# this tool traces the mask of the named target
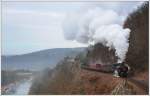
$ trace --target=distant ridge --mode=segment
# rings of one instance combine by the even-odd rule
[[[1,58],[2,70],[11,70],[20,69],[37,70],[41,70],[47,67],[51,68],[55,67],[56,64],[65,57],[68,56],[75,56],[79,53],[85,49],[85,47],[80,47],[76,48],[60,48],[48,49],[35,52],[19,55],[10,55],[6,56],[2,55]]]
[[[66,49],[64,50],[69,49],[78,49],[82,48],[80,49],[84,48],[83,49],[88,47],[76,47],[74,48],[55,48],[47,49],[43,49],[39,50],[26,53],[16,54],[3,54],[2,52],[1,56],[8,56],[6,57],[11,56],[16,56],[25,55],[33,53],[35,53],[43,51],[51,50],[62,49]]]

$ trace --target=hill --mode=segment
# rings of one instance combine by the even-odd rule
[[[41,70],[47,67],[52,68],[61,60],[65,57],[68,56],[73,57],[80,52],[84,50],[84,48],[55,48],[57,49],[52,49],[44,50],[40,51],[27,54],[20,55],[6,56],[1,56],[2,65],[2,69],[5,70],[11,70],[9,69],[14,70],[18,69],[33,70]]]
[[[71,61],[67,58],[65,58],[62,62],[57,65],[53,70],[48,70],[43,73],[43,75],[39,75],[39,76],[35,78],[30,89],[30,90],[29,94],[36,95],[34,94],[43,95],[67,95],[71,94],[80,95],[78,94],[87,95],[102,95],[121,94],[136,94],[140,95],[139,94],[143,95],[144,94],[148,94],[148,85],[147,87],[148,81],[148,76],[147,78],[148,73],[143,72],[142,74],[137,74],[139,75],[135,76],[132,78],[127,79],[127,81],[126,83],[126,79],[113,77],[112,74],[103,73],[99,72],[91,71],[82,69],[80,66],[81,63],[79,58],[76,58],[74,62],[69,62]],[[138,82],[138,85],[137,83],[136,85],[135,81]],[[143,82],[141,83],[139,83],[139,82]],[[44,77],[44,82],[43,80]]]
[[[124,27],[130,28],[131,30],[129,41],[129,48],[128,53],[127,53],[125,62],[128,63],[132,70],[131,71],[135,74],[131,74],[128,78],[117,78],[112,76],[112,74],[107,73],[97,72],[89,70],[81,69],[81,65],[85,59],[87,63],[99,63],[108,64],[116,62],[117,58],[115,55],[115,50],[110,50],[106,47],[105,47],[101,44],[96,44],[92,46],[87,49],[87,54],[84,55],[82,54],[77,55],[74,61],[70,62],[69,58],[66,58],[57,64],[57,66],[52,70],[50,70],[43,75],[38,76],[40,77],[35,78],[30,90],[29,94],[61,94],[78,94],[95,95],[99,94],[100,95],[112,95],[110,94],[117,95],[148,95],[148,90],[149,88],[148,84],[149,80],[148,73],[149,75],[148,68],[148,34],[149,34],[148,30],[148,26],[149,16],[148,17],[149,9],[149,3],[147,2],[140,7],[135,11],[129,15],[124,24]],[[83,57],[84,59],[82,62]],[[44,82],[43,80],[44,77]]]

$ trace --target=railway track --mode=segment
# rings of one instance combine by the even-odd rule
[[[114,71],[108,70],[101,70],[92,68],[85,66],[81,66],[82,69],[93,71],[99,72],[108,73],[109,74],[113,72]]]
[[[148,94],[149,90],[148,92],[149,86],[145,84],[141,81],[134,79],[130,77],[126,77],[128,78],[119,78],[121,81],[120,82],[112,92],[111,94],[115,95],[120,94],[131,94],[132,93],[131,90],[130,90],[126,88],[127,86],[127,84],[129,84],[136,87],[137,88],[139,88],[137,89],[141,91],[139,92],[140,94],[145,93],[143,94]],[[91,68],[85,66],[81,66],[82,69],[92,71],[101,72],[105,74],[109,74],[112,75],[113,71],[100,70]]]

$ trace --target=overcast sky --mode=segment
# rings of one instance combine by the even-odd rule
[[[95,7],[99,7],[103,9],[111,9],[124,16],[124,19],[131,12],[139,5],[142,3],[140,2],[4,2],[2,8],[2,38],[2,54],[8,55],[17,54],[21,54],[28,53],[40,50],[48,49],[53,48],[65,48],[82,47],[87,46],[87,45],[79,43],[75,41],[71,41],[65,40],[64,35],[63,29],[62,28],[64,20],[68,13],[84,12],[89,9]]]

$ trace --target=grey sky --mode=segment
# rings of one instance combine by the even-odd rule
[[[64,34],[62,29],[62,25],[64,21],[64,19],[68,13],[83,12],[84,12],[89,9],[95,7],[100,7],[104,9],[111,9],[116,11],[120,14],[124,14],[125,17],[132,11],[136,8],[137,5],[141,4],[141,2],[90,2],[39,2],[4,2],[2,8],[3,15],[2,22],[2,54],[22,54],[31,52],[39,50],[54,48],[62,48],[79,47],[88,46],[74,41],[69,41],[64,39]]]

